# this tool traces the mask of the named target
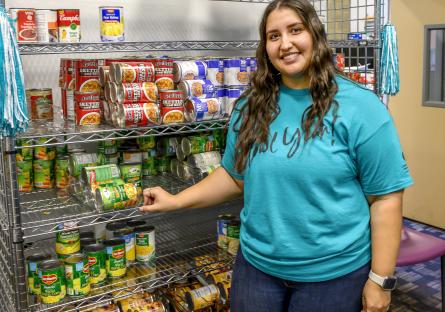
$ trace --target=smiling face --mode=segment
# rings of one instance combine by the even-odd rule
[[[310,64],[313,51],[313,41],[310,32],[307,30],[298,14],[293,10],[286,7],[274,9],[269,15],[266,24],[266,49],[268,57],[275,69],[281,73],[283,83],[288,87],[296,89],[309,88],[309,78],[307,74],[307,70]]]

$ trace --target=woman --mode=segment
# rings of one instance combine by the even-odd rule
[[[144,190],[144,204],[141,211],[165,211],[183,208],[195,208],[212,206],[244,194],[244,207],[241,213],[240,247],[234,268],[231,295],[231,312],[281,311],[328,312],[387,311],[390,303],[390,291],[394,285],[393,275],[400,240],[403,189],[412,184],[393,122],[383,105],[373,93],[336,74],[323,27],[312,6],[305,0],[275,0],[267,6],[260,27],[260,43],[257,51],[258,69],[252,80],[252,87],[237,103],[230,122],[226,151],[219,169],[199,183],[176,195],[171,195],[158,187]]]

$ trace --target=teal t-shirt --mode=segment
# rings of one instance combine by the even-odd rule
[[[302,113],[312,102],[308,89],[296,90],[281,86],[278,101],[280,112],[275,120],[270,124],[268,150],[257,153],[241,175],[234,170],[234,150],[237,134],[233,127],[240,108],[247,100],[240,101],[232,116],[222,165],[233,178],[244,180],[244,206],[240,214],[241,224],[240,241],[243,254],[249,263],[268,274],[291,281],[311,282],[328,280],[350,273],[370,261],[371,255],[370,224],[370,213],[366,195],[381,195],[406,188],[413,183],[408,170],[393,121],[386,108],[374,93],[342,77],[337,77],[339,90],[335,97],[339,104],[335,126],[332,131],[332,109],[324,119],[324,134],[305,143],[301,123]]]

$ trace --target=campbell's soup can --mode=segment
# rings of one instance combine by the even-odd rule
[[[29,90],[29,96],[31,115],[31,120],[53,120],[53,107],[52,88],[46,89],[33,89]]]
[[[73,74],[75,81],[75,91],[79,91],[83,93],[94,92],[100,92],[99,73],[99,59],[78,59],[73,61]]]
[[[53,10],[45,10],[38,9],[36,12],[37,36],[37,42],[43,42],[47,43],[52,42],[58,42],[58,32],[57,15],[57,11]]]
[[[37,31],[36,14],[35,9],[21,9],[11,8],[9,11],[15,27],[17,35],[17,42],[37,42]]]
[[[173,59],[167,58],[160,58],[158,59],[154,59],[153,61],[155,69],[155,82],[157,86],[159,91],[168,90],[174,90],[174,83],[173,78],[174,80],[173,69]]]
[[[185,119],[190,122],[197,121],[216,119],[221,116],[220,112],[221,108],[220,102],[219,102],[218,98],[201,99],[195,97],[191,97],[185,101],[184,105],[185,113]]]
[[[118,123],[119,127],[123,127],[146,126],[149,124],[158,124],[159,116],[159,106],[155,103],[150,102],[148,103],[124,103],[118,107]]]
[[[250,83],[249,77],[250,73],[250,59],[246,58],[232,58],[230,59],[224,59],[224,85],[228,86],[232,86],[247,85]]]
[[[142,61],[140,62],[136,62],[114,63],[114,67],[111,67],[114,72],[114,79],[116,83],[123,83],[146,82],[154,82],[155,76],[155,69],[153,63],[146,61]]]
[[[119,6],[115,7],[103,6],[105,7],[99,7],[100,31],[101,41],[106,42],[112,42],[123,41],[125,40],[124,31],[124,24],[123,7]]]
[[[211,81],[214,86],[223,86],[224,82],[224,63],[222,59],[208,59],[210,60],[206,60],[207,68],[207,74],[206,79]]]
[[[59,42],[63,42],[72,43],[80,42],[81,37],[80,26],[80,9],[58,9],[57,12],[58,34]]]
[[[151,102],[156,102],[157,100],[158,91],[155,83],[151,82],[142,82],[140,83],[132,83],[114,84],[111,89],[112,97],[119,103],[128,103]]]
[[[202,61],[176,61],[173,63],[173,67],[174,81],[177,83],[182,80],[191,80],[206,79],[207,71],[207,64]]]
[[[215,88],[211,81],[207,80],[183,80],[178,85],[178,89],[183,91],[184,99],[191,97],[204,98],[212,98],[216,96],[215,92]]]

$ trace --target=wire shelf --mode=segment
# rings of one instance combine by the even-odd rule
[[[258,41],[254,40],[248,40],[246,41],[167,41],[145,42],[119,42],[105,43],[101,42],[83,43],[23,43],[19,44],[19,51],[21,55],[51,54],[82,53],[138,52],[157,51],[175,51],[206,50],[255,50],[258,45]]]
[[[23,146],[17,146],[16,149],[44,146],[54,146],[66,144],[85,143],[109,140],[112,139],[120,139],[139,138],[145,136],[160,136],[192,133],[209,131],[226,128],[228,124],[228,118],[221,119],[188,123],[130,128],[116,128],[110,125],[100,125],[95,127],[77,126],[72,122],[66,122],[62,123],[52,122],[43,123],[37,122],[31,122],[27,131],[16,138],[23,139]],[[46,140],[36,140],[41,138],[46,138]]]
[[[197,240],[188,241],[187,245],[193,245],[193,247],[188,247],[171,252],[160,252],[153,264],[136,264],[129,267],[127,277],[121,279],[110,284],[94,289],[90,296],[79,299],[65,298],[61,303],[50,305],[45,305],[37,302],[37,298],[33,296],[29,296],[29,307],[31,311],[46,311],[61,312],[78,311],[78,309],[86,309],[121,298],[147,290],[151,290],[206,272],[214,270],[214,265],[225,266],[229,266],[233,264],[234,258],[230,254],[224,253],[217,248],[213,238],[207,237]],[[193,265],[195,257],[209,255],[213,257],[215,261],[198,267]]]
[[[65,222],[76,222],[80,228],[113,221],[117,221],[134,217],[139,217],[143,214],[135,207],[104,212],[98,211],[91,202],[91,199],[85,199],[71,194],[64,190],[53,190],[24,193],[20,194],[20,199],[22,210],[22,229],[24,232],[24,239],[29,240],[46,234],[56,233],[59,225]],[[193,184],[196,180],[182,181],[176,177],[169,174],[155,176],[149,180],[147,179],[143,181],[144,187],[157,185],[162,187],[171,193],[177,193]]]

